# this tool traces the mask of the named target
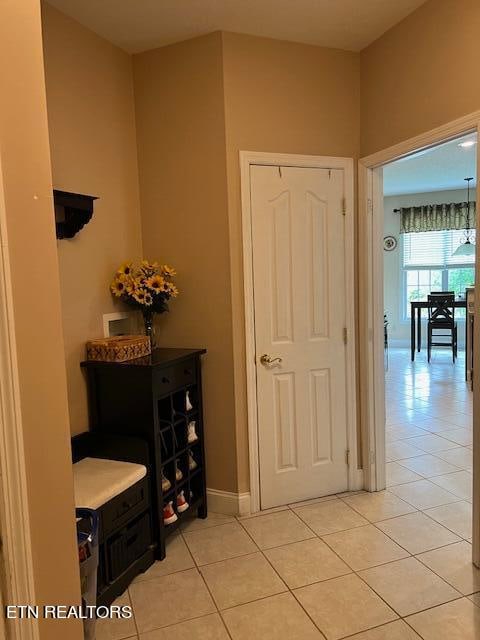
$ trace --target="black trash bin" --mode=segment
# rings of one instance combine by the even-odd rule
[[[76,508],[77,528],[77,535],[79,558],[81,584],[82,606],[84,609],[89,606],[96,606],[97,584],[97,574],[99,558],[99,532],[98,515],[95,510],[83,508]],[[84,636],[85,640],[95,640],[95,614],[84,617]]]

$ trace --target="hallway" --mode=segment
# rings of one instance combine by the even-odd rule
[[[286,640],[335,640],[352,636],[357,640],[471,640],[480,638],[480,574],[471,564],[471,394],[463,379],[463,358],[454,367],[447,354],[437,351],[429,367],[421,355],[413,366],[406,350],[391,350],[387,385],[388,409],[387,423],[388,491],[339,495],[283,507],[258,515],[240,518],[211,514],[206,521],[193,520],[169,542],[166,561],[157,564],[133,583],[121,603],[133,605],[134,621],[101,621],[97,640],[168,640],[188,638],[215,640],[273,640],[280,637]],[[169,593],[167,607],[159,606],[165,593]]]

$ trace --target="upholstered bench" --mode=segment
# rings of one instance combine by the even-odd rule
[[[147,569],[154,561],[154,553],[148,471],[145,464],[88,455],[77,460],[73,465],[75,500],[75,507],[84,507],[96,510],[99,515],[99,562],[97,592],[97,605],[109,605],[126,589],[135,576]],[[95,446],[87,448],[94,452]]]

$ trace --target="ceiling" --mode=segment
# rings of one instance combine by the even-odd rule
[[[465,177],[476,177],[476,157],[477,149],[476,145],[466,148],[459,147],[459,143],[466,140],[476,140],[476,134],[471,134],[425,150],[424,150],[385,166],[383,170],[384,190],[385,196],[459,189],[465,188]],[[476,183],[474,179],[472,186]]]
[[[131,53],[135,53],[195,37],[218,30],[230,31],[297,42],[356,51],[361,50],[425,2],[425,0],[80,0],[47,0],[51,4],[111,42]]]

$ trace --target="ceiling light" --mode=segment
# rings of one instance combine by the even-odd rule
[[[475,140],[467,140],[458,144],[459,147],[465,148],[469,148],[474,146],[478,142]]]
[[[476,251],[475,245],[468,238],[464,243],[459,245],[458,247],[452,255],[457,256],[474,256]]]

